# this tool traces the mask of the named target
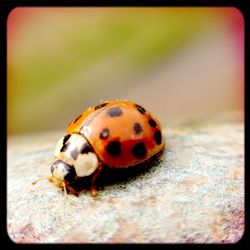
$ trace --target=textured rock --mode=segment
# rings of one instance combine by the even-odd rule
[[[19,243],[42,242],[99,242],[122,243],[159,242],[163,243],[188,242],[235,242],[240,239],[244,231],[244,125],[237,113],[219,118],[207,118],[167,124],[164,130],[167,146],[162,155],[150,164],[140,166],[136,169],[129,169],[116,172],[109,170],[104,171],[99,182],[99,192],[97,198],[92,198],[89,192],[83,192],[77,197],[70,194],[64,204],[63,192],[47,181],[42,181],[33,186],[31,182],[41,176],[48,176],[53,157],[55,142],[64,134],[63,132],[11,137],[8,138],[7,223],[8,234],[12,240]]]

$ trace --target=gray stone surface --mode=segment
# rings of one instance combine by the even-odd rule
[[[8,138],[7,182],[7,228],[10,238],[15,242],[21,243],[48,242],[99,243],[139,243],[158,242],[162,243],[191,242],[235,242],[240,239],[244,231],[244,125],[240,114],[236,113],[216,118],[211,118],[182,121],[167,124],[164,128],[164,133],[167,145],[161,157],[155,161],[149,166],[145,166],[136,173],[125,173],[126,178],[118,177],[113,173],[110,174],[111,182],[107,181],[109,174],[102,178],[100,189],[96,198],[91,197],[90,192],[83,192],[77,197],[70,194],[64,203],[63,192],[47,181],[42,181],[33,186],[31,182],[39,177],[49,175],[50,166],[53,160],[53,154],[55,143],[65,133],[61,131],[32,135],[13,136]],[[117,175],[124,176],[122,172]]]

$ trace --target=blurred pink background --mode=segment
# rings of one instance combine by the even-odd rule
[[[197,116],[220,114],[226,112],[244,110],[244,18],[238,9],[225,7],[218,8],[34,8],[14,8],[8,17],[7,36],[7,60],[8,73],[7,77],[8,103],[8,134],[37,132],[47,130],[66,129],[67,124],[81,112],[89,106],[97,104],[100,100],[129,99],[144,106],[157,117],[165,125],[171,120],[187,118]]]

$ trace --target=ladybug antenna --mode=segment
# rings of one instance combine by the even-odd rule
[[[50,177],[41,177],[36,180],[32,182],[32,185],[34,185],[38,182],[42,180],[45,180],[46,179],[50,181],[51,182],[53,182],[53,176],[48,176]]]

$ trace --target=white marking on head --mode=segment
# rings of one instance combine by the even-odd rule
[[[56,145],[54,153],[54,154],[57,158],[60,154],[60,151],[63,145],[63,141],[64,137],[63,137],[60,139],[59,140]]]
[[[64,138],[66,137],[63,137],[60,139],[56,145],[55,150],[55,157],[61,160],[70,165],[74,165],[73,164],[75,160],[72,156],[72,151],[75,151],[76,154],[80,154],[81,148],[81,146],[87,142],[85,138],[81,135],[77,134],[71,134],[67,141],[63,144]],[[64,147],[65,147],[63,150],[61,149]]]
[[[76,174],[78,177],[82,177],[91,175],[97,168],[98,166],[98,159],[95,153],[93,152],[87,152],[81,153],[82,149],[83,151],[84,145],[89,145],[86,139],[82,135],[78,134],[71,134],[69,138],[65,143],[63,146],[63,143],[64,137],[59,140],[56,146],[55,151],[55,157],[63,161],[67,164],[75,167]],[[62,147],[66,148],[61,152]]]
[[[91,152],[87,152],[89,153],[85,153],[78,156],[77,160],[75,160],[73,164],[75,168],[76,173],[78,177],[82,177],[91,175],[97,168],[98,166],[98,159],[95,153]]]

